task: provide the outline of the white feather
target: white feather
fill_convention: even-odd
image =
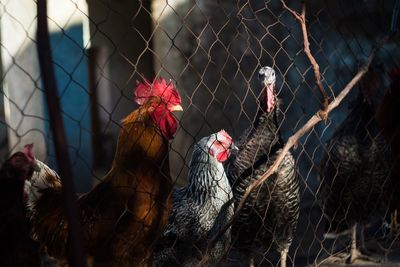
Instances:
[[[24,190],[27,197],[27,208],[32,209],[35,203],[42,195],[42,190],[48,188],[61,187],[61,181],[59,175],[53,170],[44,163],[36,159],[35,158],[36,168],[30,180],[25,180]]]

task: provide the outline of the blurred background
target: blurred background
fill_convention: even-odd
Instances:
[[[180,128],[171,144],[170,155],[171,172],[178,185],[185,185],[192,145],[202,137],[223,128],[236,139],[253,123],[259,103],[260,86],[256,74],[261,66],[271,65],[277,73],[277,86],[285,115],[281,131],[285,140],[302,126],[321,106],[321,96],[316,88],[313,70],[303,50],[303,40],[300,26],[290,13],[283,9],[280,1],[240,0],[177,0],[173,1],[159,0],[48,0],[48,20],[53,61],[75,182],[78,192],[87,192],[110,167],[122,118],[136,108],[131,96],[136,82],[160,76],[171,79],[181,93],[184,111],[179,114]],[[2,160],[28,143],[34,143],[35,156],[57,169],[54,147],[38,62],[36,34],[36,2],[32,0],[0,0],[1,31],[0,154]],[[375,43],[387,33],[390,27],[395,0],[325,0],[307,2],[307,19],[311,51],[319,64],[325,88],[331,101],[356,73],[361,62],[365,61]],[[319,255],[327,252],[322,235],[323,220],[316,198],[318,165],[325,144],[348,114],[350,101],[358,94],[356,87],[340,106],[331,113],[327,121],[320,123],[303,137],[293,152],[299,166],[301,189],[301,218],[295,240],[290,252],[292,259],[299,259],[298,263],[310,263]],[[400,64],[398,35],[380,50],[373,64],[381,65],[382,77],[379,93],[382,97],[390,83],[388,71]],[[300,12],[300,1],[286,1],[287,5]]]

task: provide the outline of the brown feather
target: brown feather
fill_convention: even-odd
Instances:
[[[112,167],[100,183],[89,192],[80,197],[79,201],[87,251],[94,266],[150,266],[152,251],[155,243],[166,225],[171,204],[171,197],[172,183],[169,172],[168,147],[168,142],[162,135],[151,119],[149,114],[158,98],[154,98],[130,114],[123,120]],[[61,190],[52,188],[52,192],[46,192],[35,208],[39,209],[34,227],[36,238],[45,244],[50,255],[56,256],[57,258],[64,257],[68,233],[68,227],[62,206]]]

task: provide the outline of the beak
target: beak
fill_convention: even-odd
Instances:
[[[170,109],[170,111],[183,111],[183,110],[182,106],[178,104],[179,105],[172,106]]]
[[[264,82],[265,87],[266,86],[270,86],[275,84],[275,81],[273,79],[269,80],[270,79],[265,79]]]

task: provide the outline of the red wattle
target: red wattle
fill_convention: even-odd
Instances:
[[[267,112],[271,112],[273,110],[275,103],[274,93],[274,89],[273,85],[269,85],[271,86],[267,86],[266,89],[267,106]]]
[[[227,160],[229,156],[230,152],[229,154],[229,150],[224,150],[224,151],[217,154],[217,157],[216,157],[219,162],[223,162]]]
[[[177,121],[173,114],[164,108],[160,107],[158,107],[151,113],[151,117],[153,121],[159,128],[163,136],[168,140],[172,139],[177,129]]]

